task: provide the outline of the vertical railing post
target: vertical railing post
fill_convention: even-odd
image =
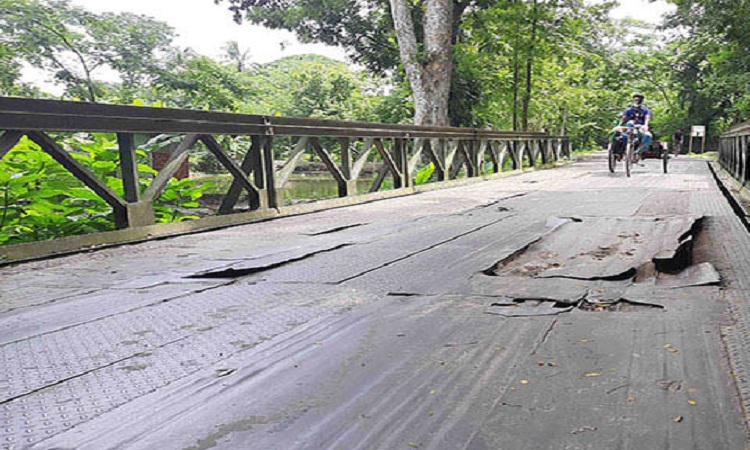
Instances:
[[[475,143],[475,150],[474,157],[475,165],[477,169],[477,177],[485,173],[485,156],[487,149],[488,141],[485,139],[476,138]]]
[[[124,193],[124,199],[129,202],[138,202],[140,199],[140,192],[138,180],[139,176],[135,152],[134,135],[131,133],[118,133],[117,138],[119,150],[120,164]]]
[[[527,151],[526,147],[525,142],[517,139],[514,143],[514,153],[516,157],[514,168],[516,170],[522,170],[524,167],[524,160],[523,162],[524,155]]]
[[[255,173],[258,178],[256,183],[265,188],[266,193],[265,200],[267,205],[260,205],[261,208],[265,207],[272,208],[278,208],[284,204],[283,191],[276,189],[274,161],[273,140],[273,134],[271,133],[261,137],[261,150],[258,155],[259,159],[258,164],[259,169]]]
[[[403,152],[402,148],[402,143],[401,139],[394,139],[393,145],[390,151],[391,156],[395,165],[397,169],[398,173],[392,173],[393,181],[393,185],[394,189],[405,187],[405,177],[403,171],[402,156]]]
[[[357,194],[357,183],[356,179],[353,179],[352,172],[353,165],[350,141],[348,138],[340,138],[341,154],[341,172],[345,180],[344,188],[344,192],[340,192],[340,197],[351,196]]]
[[[417,150],[415,141],[405,138],[401,139],[402,143],[402,155],[403,175],[405,182],[405,187],[413,187],[415,174],[413,171],[413,166],[410,161],[410,152],[409,150],[411,145],[412,151],[412,156],[419,151]]]
[[[745,185],[750,179],[750,136],[741,136],[739,138],[743,144],[742,151],[746,161],[745,168],[742,180],[742,184]]]
[[[477,160],[476,156],[478,152],[477,151],[476,140],[474,139],[463,141],[464,154],[467,160],[466,162],[467,176],[469,178],[475,177],[478,173]]]
[[[489,147],[493,169],[493,173],[498,173],[502,171],[502,149],[504,144],[500,141],[489,141]]]
[[[120,167],[123,184],[123,199],[127,202],[124,209],[114,209],[115,221],[120,228],[151,225],[155,224],[155,218],[153,206],[153,202],[149,200],[141,201],[138,166],[135,151],[135,142],[133,133],[117,133],[117,137],[120,162]]]
[[[746,156],[745,151],[744,140],[741,136],[736,138],[737,144],[738,155],[737,180],[743,181],[746,163]]]
[[[435,138],[431,140],[431,149],[433,158],[435,165],[435,173],[436,171],[438,181],[445,181],[449,179],[449,167],[447,167],[446,156],[447,138]]]

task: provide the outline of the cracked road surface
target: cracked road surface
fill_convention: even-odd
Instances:
[[[593,159],[568,166],[415,195],[192,235],[0,268],[0,424],[2,449],[505,449],[746,449],[747,441],[746,311],[750,289],[750,237],[717,186],[707,161],[674,159],[666,176],[652,160],[629,177],[608,173],[605,159]]]

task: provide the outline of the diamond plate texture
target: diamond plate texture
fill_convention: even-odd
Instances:
[[[333,314],[345,307],[348,298],[354,299],[352,292],[332,287],[323,287],[304,299],[296,298],[289,286],[261,284],[228,286],[141,308],[4,345],[0,349],[0,427],[3,431],[2,449],[25,448],[186,376],[321,316]],[[337,297],[340,303],[331,306],[315,305]]]

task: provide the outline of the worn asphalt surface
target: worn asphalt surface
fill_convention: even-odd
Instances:
[[[605,159],[592,157],[569,166],[299,216],[0,268],[0,449],[541,449],[747,449],[748,318],[750,314],[750,235],[720,191],[707,161],[678,157],[665,175],[656,159],[634,169],[633,177],[608,173]]]

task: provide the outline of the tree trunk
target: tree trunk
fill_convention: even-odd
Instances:
[[[406,0],[390,0],[391,10],[396,35],[399,47],[400,58],[412,89],[415,111],[414,122],[418,125],[434,125],[445,126],[449,125],[448,107],[452,70],[452,44],[453,6],[452,0],[426,0],[422,27],[424,31],[422,42],[425,53],[420,54],[412,16],[412,10]]]
[[[518,27],[516,27],[514,32],[513,59],[513,69],[512,90],[513,94],[512,103],[512,127],[513,131],[518,131],[518,102],[519,80],[519,36]],[[516,0],[510,0],[510,2],[513,6],[514,10],[514,17],[517,12],[515,9]]]
[[[522,102],[522,114],[521,121],[522,131],[528,131],[528,119],[530,102],[532,93],[533,71],[534,52],[536,41],[536,30],[538,22],[538,4],[537,0],[533,0],[533,11],[530,34],[530,39],[526,61],[526,79],[525,90]]]
[[[513,75],[512,88],[513,92],[512,107],[512,129],[517,132],[518,128],[518,102],[519,80],[519,60],[518,39],[516,39],[516,43],[514,46],[513,69]]]

